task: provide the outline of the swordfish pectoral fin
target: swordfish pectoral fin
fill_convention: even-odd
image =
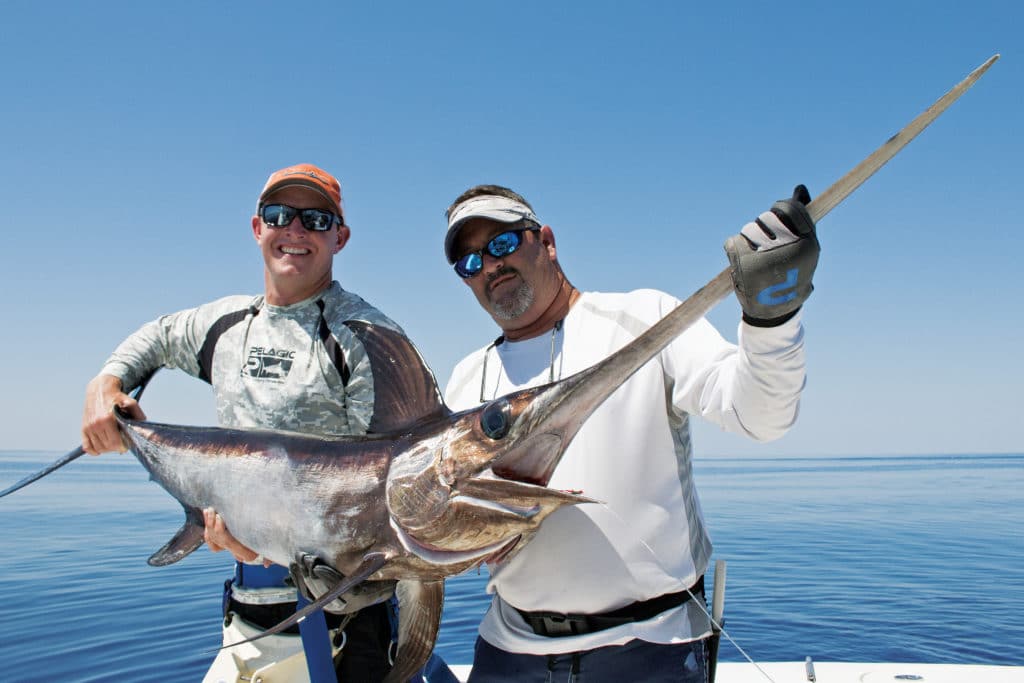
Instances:
[[[399,605],[398,648],[392,669],[384,679],[384,683],[403,683],[407,681],[423,667],[429,659],[435,645],[441,621],[444,592],[444,580],[427,581],[401,580],[397,584],[396,589]]]
[[[196,508],[185,508],[186,516],[186,521],[170,541],[151,556],[147,561],[150,566],[164,566],[176,563],[191,553],[203,544],[205,528],[201,511]]]
[[[529,510],[538,507],[548,513],[561,506],[600,502],[577,493],[569,492],[521,482],[499,478],[486,478],[478,477],[461,480],[457,485],[458,493],[462,496],[474,498],[480,501],[491,501],[507,506]],[[513,510],[505,509],[509,512],[526,516],[525,510],[517,513]]]
[[[309,615],[325,606],[366,579],[382,567],[386,561],[386,556],[378,551],[366,554],[362,561],[355,571],[329,591],[291,616],[256,636],[218,648],[220,650],[229,648],[258,640],[270,635],[274,635],[302,621]]]

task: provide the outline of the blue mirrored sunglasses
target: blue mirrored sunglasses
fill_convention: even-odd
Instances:
[[[299,209],[285,204],[269,204],[260,207],[260,217],[267,226],[274,228],[285,227],[290,224],[298,215],[305,230],[320,232],[328,231],[336,223],[343,224],[343,220],[331,212],[315,208]]]
[[[531,226],[505,231],[495,236],[480,250],[466,254],[457,259],[453,267],[459,276],[466,279],[476,276],[483,268],[483,256],[485,252],[495,258],[501,258],[516,252],[523,242],[523,233],[528,231],[539,232],[539,228]]]

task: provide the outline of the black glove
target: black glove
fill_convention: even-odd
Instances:
[[[297,588],[304,597],[311,602],[328,592],[345,580],[345,576],[313,554],[300,553],[289,567],[290,574]],[[395,581],[364,581],[326,605],[323,610],[336,614],[349,614],[357,612],[363,608],[389,599],[394,593]]]
[[[735,292],[743,310],[743,321],[755,326],[769,327],[781,324],[793,317],[813,290],[812,277],[817,264],[820,248],[816,235],[814,223],[806,209],[810,196],[805,186],[797,185],[792,198],[778,201],[754,221],[743,226],[740,234],[730,237],[724,245],[730,262]]]

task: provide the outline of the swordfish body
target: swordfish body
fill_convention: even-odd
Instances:
[[[178,426],[117,417],[126,444],[156,481],[185,507],[185,526],[149,560],[154,566],[176,562],[202,545],[202,508],[215,507],[235,537],[270,560],[287,566],[300,552],[313,553],[347,577],[363,573],[362,580],[440,580],[491,559],[507,559],[533,535],[542,520],[564,505],[596,502],[580,494],[545,487],[568,445],[590,414],[626,380],[699,317],[684,303],[633,341],[603,361],[564,380],[514,392],[473,409],[453,413],[444,404],[432,374],[408,339],[386,328],[363,323],[351,324],[371,357],[376,395],[369,435],[354,437],[323,437],[281,431]],[[379,556],[384,563],[366,574],[367,556]]]

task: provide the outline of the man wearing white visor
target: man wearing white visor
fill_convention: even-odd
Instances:
[[[580,683],[633,680],[705,682],[707,669],[705,640],[711,633],[702,582],[712,550],[693,480],[690,417],[704,418],[727,430],[765,441],[780,437],[794,424],[805,379],[801,306],[809,295],[819,250],[813,222],[804,208],[810,198],[801,185],[792,198],[777,202],[725,243],[742,312],[737,344],[729,343],[702,317],[625,382],[592,414],[569,446],[548,485],[554,489],[581,490],[602,504],[567,507],[552,513],[530,543],[511,559],[489,568],[493,601],[480,627],[470,682],[571,680]],[[578,290],[559,266],[554,230],[541,222],[525,198],[502,186],[480,185],[465,191],[449,208],[444,254],[500,329],[501,337],[465,357],[453,370],[444,398],[454,410],[466,409],[513,391],[562,379],[596,364],[641,334],[681,302],[665,293],[644,288],[621,294]]]

